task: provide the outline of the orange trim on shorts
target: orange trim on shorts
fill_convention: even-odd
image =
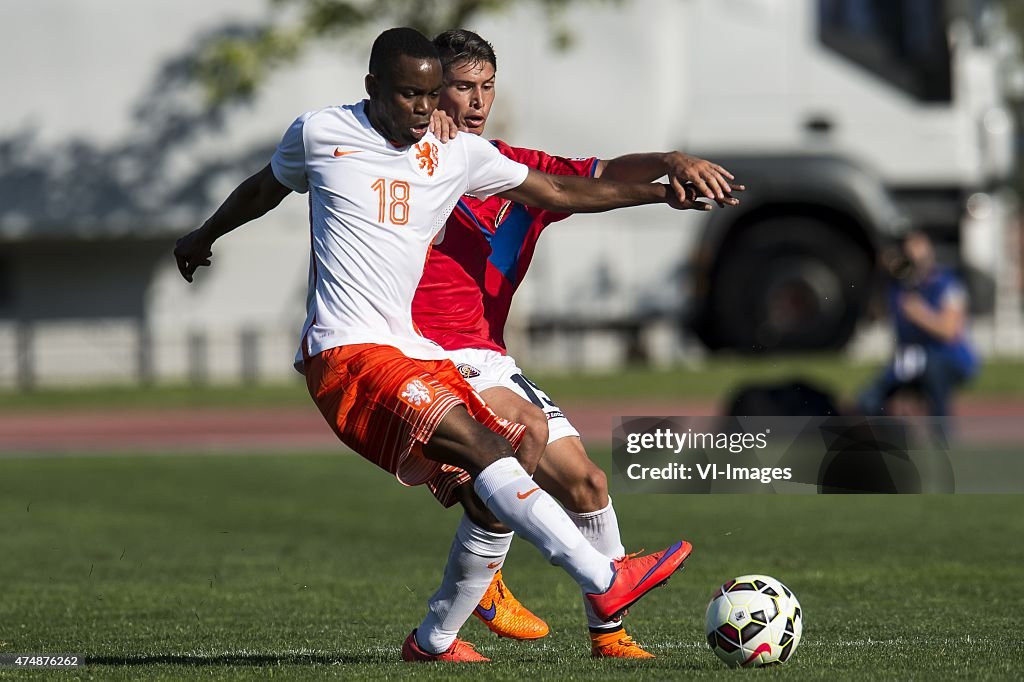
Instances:
[[[517,449],[526,427],[498,417],[472,388],[449,360],[421,360],[407,357],[394,347],[374,344],[356,344],[324,350],[306,361],[307,388],[321,412],[340,440],[366,459],[392,474],[404,485],[411,486],[426,483],[445,471],[463,470],[425,458],[417,444],[427,444],[449,411],[462,403],[477,421],[508,439]]]

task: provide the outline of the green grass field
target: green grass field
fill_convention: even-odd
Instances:
[[[530,376],[557,400],[597,402],[609,402],[627,399],[720,401],[744,383],[776,381],[801,377],[827,389],[842,399],[851,400],[878,370],[878,363],[852,362],[842,355],[825,355],[762,358],[717,356],[691,366],[666,369],[630,368],[612,373],[556,373],[530,372]],[[30,392],[0,391],[0,410],[20,410],[78,408],[167,408],[221,406],[244,407],[309,406],[309,397],[297,374],[295,380],[285,384],[250,386],[212,386],[162,385],[146,388],[115,386],[79,388],[43,388]],[[970,397],[1024,397],[1024,362],[1013,360],[987,360],[981,375],[962,392]]]
[[[619,496],[615,500],[628,549],[659,549],[681,533],[697,548],[686,571],[632,610],[628,627],[659,658],[646,662],[591,661],[577,591],[567,576],[544,563],[533,548],[517,540],[504,570],[510,585],[526,603],[548,619],[554,634],[539,643],[521,644],[495,639],[474,618],[462,633],[496,662],[484,669],[402,665],[398,660],[401,641],[418,621],[440,574],[457,516],[439,509],[424,489],[406,490],[357,457],[284,454],[278,456],[0,457],[0,652],[81,653],[92,663],[67,675],[98,679],[375,678],[498,678],[519,679],[704,678],[754,674],[799,679],[1018,678],[1023,658],[1021,567],[1024,563],[1024,496],[784,497],[786,496]],[[794,589],[806,612],[804,639],[792,662],[782,667],[748,674],[725,669],[703,643],[703,611],[713,589],[724,580],[748,571],[772,574]],[[53,676],[51,671],[0,673],[0,677]]]

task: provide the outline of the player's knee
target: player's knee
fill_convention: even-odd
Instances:
[[[467,517],[477,526],[489,532],[502,534],[510,532],[510,529],[500,522],[486,506],[482,502],[477,495],[473,494],[471,485],[463,486],[468,489],[468,494],[459,496],[459,500],[462,505]]]
[[[470,437],[469,447],[481,456],[483,468],[499,459],[515,456],[511,444],[503,437],[485,428],[479,428]]]
[[[583,474],[569,490],[571,499],[569,503],[574,511],[581,513],[597,511],[608,505],[608,492],[607,477],[604,471],[591,462]]]
[[[515,421],[525,426],[526,430],[517,452],[516,456],[525,470],[532,475],[535,471],[542,457],[547,444],[548,434],[547,418],[543,411],[531,405],[528,409],[522,410]]]
[[[549,436],[547,415],[541,409],[531,405],[521,416],[522,422],[527,428],[527,433],[533,440],[546,446]]]
[[[483,503],[475,492],[471,483],[466,483],[456,489],[455,494],[466,515],[476,526],[495,533],[505,533],[509,531],[493,514]]]

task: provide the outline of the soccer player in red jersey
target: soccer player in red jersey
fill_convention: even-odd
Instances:
[[[338,437],[360,455],[408,486],[429,482],[446,470],[471,476],[476,494],[490,512],[536,546],[550,562],[563,568],[579,583],[593,609],[606,621],[614,618],[677,570],[692,549],[684,540],[649,556],[611,561],[595,549],[546,491],[539,489],[522,464],[538,458],[520,443],[525,427],[494,415],[448,358],[446,351],[417,332],[411,314],[412,300],[430,244],[440,240],[446,218],[465,191],[482,198],[493,195],[556,209],[601,211],[626,206],[664,202],[677,209],[694,208],[695,194],[658,183],[619,183],[548,176],[501,155],[487,141],[465,134],[445,145],[427,130],[444,82],[436,46],[413,29],[399,28],[382,32],[371,49],[365,101],[303,113],[289,126],[268,165],[240,184],[203,225],[177,241],[174,253],[181,276],[191,283],[198,267],[210,265],[216,239],[275,208],[290,192],[309,193],[311,257],[307,318],[302,331],[299,360],[311,397]],[[442,649],[412,632],[403,644],[402,658],[411,661],[487,661],[454,636]]]
[[[613,559],[625,555],[604,472],[589,459],[576,430],[549,396],[527,378],[506,351],[503,333],[513,295],[526,273],[539,236],[547,226],[572,214],[543,210],[498,197],[481,200],[464,195],[447,222],[444,240],[431,251],[413,303],[413,318],[424,335],[447,349],[459,370],[500,416],[527,425],[527,437],[547,437],[547,446],[534,472],[534,480],[563,504],[569,517],[596,550]],[[419,640],[441,648],[454,637],[470,609],[500,636],[533,640],[548,634],[547,624],[519,603],[505,585],[500,569],[513,537],[477,500],[465,474],[447,473],[430,482],[434,494],[446,507],[459,500],[467,511],[455,536],[441,588],[430,600],[430,613],[418,630]],[[627,155],[607,161],[596,158],[567,159],[493,140],[492,145],[506,157],[550,174],[649,182],[666,175],[675,187],[688,183],[721,206],[738,204],[731,192],[743,189],[722,166],[677,152]],[[435,39],[446,75],[439,106],[466,132],[482,136],[494,98],[496,61],[492,46],[478,35],[467,30],[450,30]],[[584,600],[594,657],[646,658],[651,656],[627,635],[620,621],[606,623]]]

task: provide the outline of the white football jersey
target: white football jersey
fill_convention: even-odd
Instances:
[[[412,322],[411,305],[429,250],[461,195],[468,193],[483,198],[518,186],[526,179],[528,168],[507,158],[478,136],[463,133],[444,145],[428,132],[417,145],[395,148],[371,126],[364,111],[364,102],[302,114],[288,129],[270,161],[275,176],[283,185],[299,193],[309,192],[312,249],[307,314],[296,364],[301,364],[303,349],[310,357],[335,346],[370,343],[394,346],[413,359],[446,359],[446,351],[420,335]]]

